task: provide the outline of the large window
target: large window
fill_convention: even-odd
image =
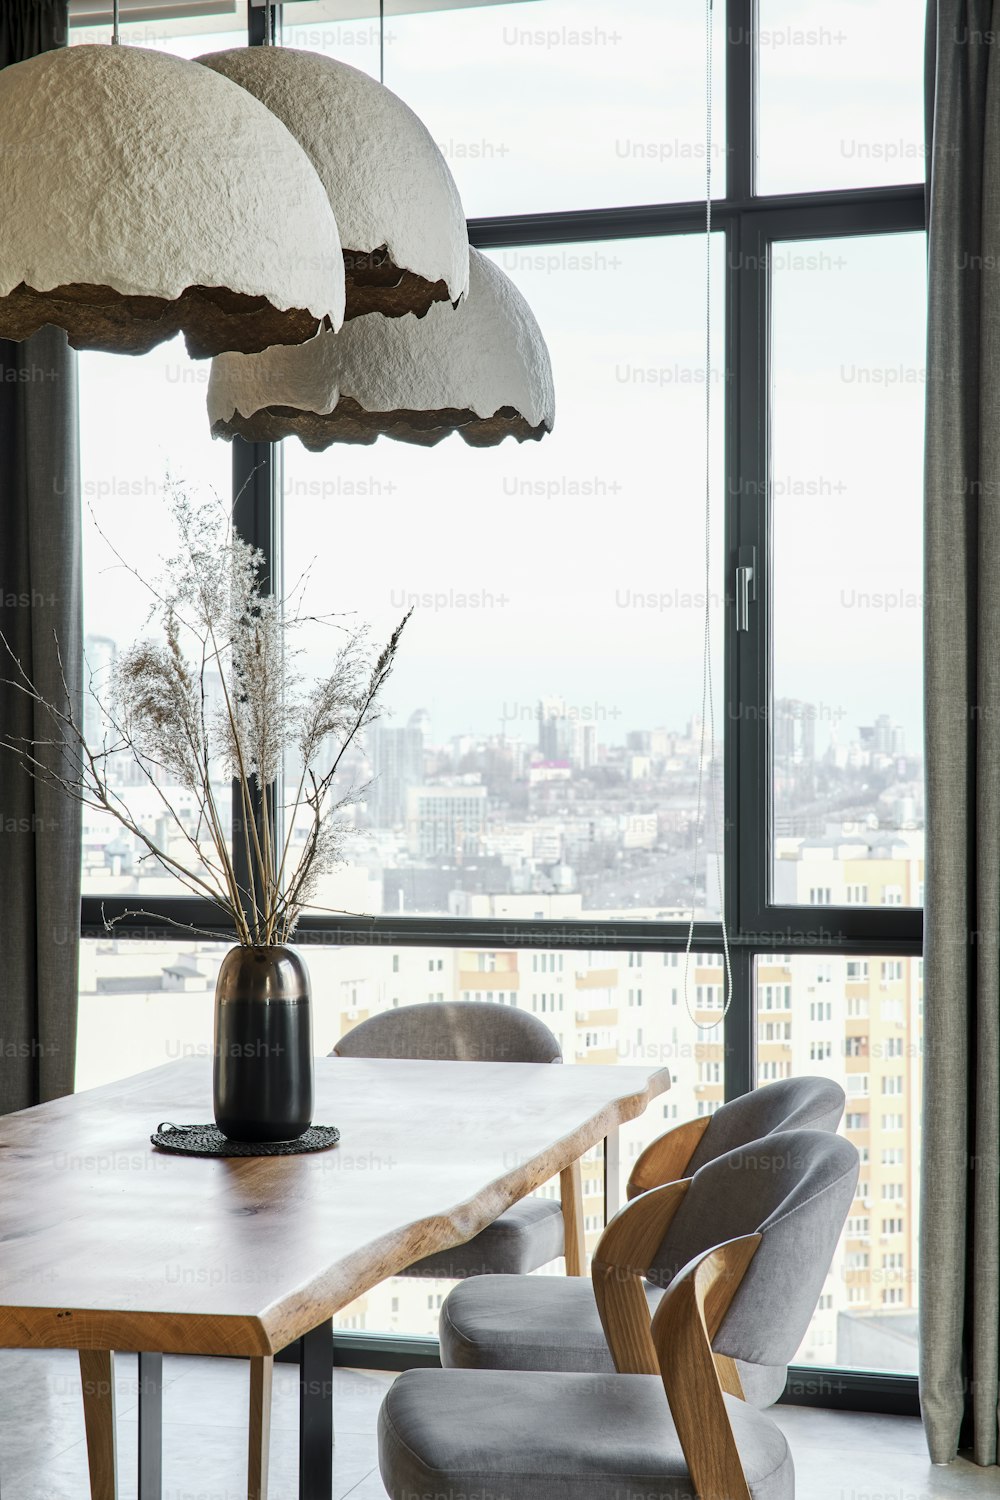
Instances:
[[[356,775],[371,788],[358,812],[359,836],[352,867],[330,881],[321,903],[339,909],[497,918],[513,911],[556,918],[680,920],[688,909],[718,917],[723,834],[721,665],[724,580],[720,529],[711,604],[716,660],[714,785],[710,737],[700,738],[700,650],[704,627],[703,540],[698,500],[704,481],[703,235],[491,251],[528,297],[550,343],[558,398],[557,428],[545,442],[478,451],[453,438],[428,451],[380,440],[373,448],[333,447],[322,456],[285,444],[283,548],[286,580],[306,579],[300,607],[307,616],[339,611],[371,621],[376,638],[385,639],[406,609],[416,606],[387,701],[393,712],[370,735]],[[721,491],[723,389],[722,236],[713,247],[716,276],[713,475]],[[338,634],[319,624],[308,641],[313,659],[322,662]],[[705,756],[702,800],[709,819],[696,827],[699,756]]]
[[[87,656],[98,678],[143,622],[141,594],[115,554],[144,565],[168,544],[160,489],[166,474],[228,498],[252,476],[253,504],[238,503],[237,522],[289,585],[308,573],[312,612],[353,611],[380,637],[415,603],[383,719],[352,767],[369,788],[356,807],[352,858],[301,924],[317,991],[317,1047],[324,1052],[357,1018],[399,1003],[476,999],[531,1008],[555,1030],[572,1065],[648,1059],[672,1067],[675,1088],[623,1137],[624,1170],[644,1140],[759,1084],[809,1072],[839,1078],[849,1096],[844,1129],[863,1154],[861,1187],[800,1359],[827,1399],[914,1390],[915,1332],[923,866],[920,483],[924,375],[920,13],[883,0],[840,7],[731,0],[713,9],[713,141],[706,142],[704,12],[639,0],[609,10],[595,0],[391,6],[381,49],[376,5],[306,0],[284,6],[284,40],[379,72],[427,120],[463,191],[473,240],[526,292],[550,345],[557,383],[557,431],[542,443],[471,451],[455,436],[429,451],[381,441],[369,448],[211,444],[204,417],[206,371],[173,346],[134,362],[89,355],[80,362],[85,492],[94,520],[85,548]],[[206,1047],[220,927],[212,912],[171,889],[112,829],[92,824],[86,834],[80,1085]],[[413,1282],[380,1290],[341,1319],[358,1334],[431,1332],[443,1289]],[[186,54],[235,43],[248,10],[184,20],[184,5],[134,39]],[[706,416],[712,497],[707,618],[714,654],[714,730],[701,724]],[[603,1170],[596,1156],[586,1170],[589,1244],[604,1223]],[[705,284],[711,285],[713,375],[705,389]],[[712,161],[712,250],[707,254],[703,194]],[[126,917],[109,939],[101,919],[141,908],[161,915]],[[195,922],[205,933],[185,941],[166,919]],[[307,644],[320,666],[327,643],[319,630]],[[261,9],[250,8],[251,39],[262,40]],[[692,912],[698,958],[683,956]]]

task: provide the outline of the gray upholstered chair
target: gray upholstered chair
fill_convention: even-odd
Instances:
[[[779,1131],[795,1129],[818,1129],[836,1132],[843,1115],[846,1097],[841,1086],[831,1079],[817,1076],[804,1076],[770,1082],[720,1106],[713,1114],[689,1120],[651,1143],[635,1162],[628,1182],[628,1197],[670,1181],[692,1176],[701,1166],[731,1150]]]
[[[635,1197],[610,1223],[595,1253],[593,1289],[618,1373],[594,1374],[490,1370],[412,1370],[399,1377],[384,1400],[379,1419],[379,1470],[391,1500],[420,1495],[474,1493],[488,1476],[490,1490],[511,1500],[616,1500],[628,1493],[682,1500],[794,1500],[794,1472],[786,1439],[769,1415],[742,1399],[740,1368],[787,1365],[804,1336],[856,1188],[859,1159],[853,1144],[829,1133],[794,1130],[725,1154],[693,1175]],[[650,1321],[642,1279],[667,1276],[669,1284]]]
[[[480,1061],[551,1064],[563,1062],[559,1045],[549,1028],[534,1015],[516,1008],[485,1002],[436,1002],[404,1006],[376,1014],[352,1029],[336,1044],[331,1055],[425,1060]],[[519,1278],[564,1254],[566,1243],[562,1205],[559,1201],[529,1196],[513,1204],[494,1222],[466,1243],[422,1259],[400,1274],[408,1276],[462,1279],[504,1273]],[[581,1276],[584,1267],[575,1263],[566,1268]]]
[[[447,1368],[480,1368],[593,1372],[612,1372],[614,1365],[589,1286],[584,1281],[543,1278],[490,1277],[454,1288],[442,1307],[439,1330],[442,1364]],[[638,1157],[628,1183],[628,1198],[669,1181],[691,1176],[704,1165],[732,1149],[792,1128],[837,1131],[846,1099],[840,1086],[827,1078],[807,1077],[771,1083],[720,1107],[714,1115],[682,1124],[655,1141]],[[787,1378],[784,1367],[754,1368],[745,1372],[745,1397],[755,1405],[766,1406],[779,1399]],[[646,1287],[651,1313],[662,1295],[662,1285]],[[691,1254],[713,1243],[709,1225],[701,1242],[692,1241]]]

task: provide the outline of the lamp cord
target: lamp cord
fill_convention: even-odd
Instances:
[[[113,0],[112,9],[112,45],[120,45],[120,0]]]
[[[384,57],[385,23],[384,0],[379,0],[379,82],[384,85],[385,80],[384,75]]]
[[[725,1020],[733,997],[732,975],[722,876],[722,861],[717,838],[719,825],[715,770],[715,746],[716,742],[711,640],[711,595],[712,561],[711,534],[712,506],[711,466],[712,462],[711,388],[712,372],[712,190],[713,98],[713,0],[706,0],[706,62],[705,287],[705,428],[704,515],[704,621],[701,707],[696,810],[694,829],[694,865],[691,908],[686,942],[683,991],[688,1017],[700,1031],[711,1031]],[[705,760],[706,720],[709,728],[709,778],[708,803],[711,815],[711,830],[715,838],[714,861],[717,888],[719,892],[725,973],[725,998],[721,1017],[707,1024],[699,1022],[692,1011],[689,995],[689,973],[695,922],[698,873],[698,837],[702,822],[703,787]],[[708,883],[709,858],[706,846],[706,898]]]

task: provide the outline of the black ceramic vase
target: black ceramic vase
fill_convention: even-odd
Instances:
[[[308,972],[299,954],[286,946],[232,948],[221,963],[216,989],[213,1097],[215,1120],[220,1131],[229,1139],[252,1142],[271,1142],[297,1139],[311,1126],[313,1106],[313,1065],[311,1007]]]

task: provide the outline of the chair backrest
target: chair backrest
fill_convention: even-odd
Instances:
[[[712,1117],[689,1161],[685,1175],[692,1176],[704,1165],[730,1151],[780,1131],[809,1129],[835,1132],[843,1115],[846,1095],[838,1083],[826,1078],[806,1076],[776,1081],[755,1089],[719,1107]]]
[[[496,1003],[461,1001],[457,1002],[428,1002],[404,1006],[381,1012],[358,1024],[336,1043],[331,1055],[398,1059],[548,1063],[563,1062],[558,1041],[546,1025],[531,1013]]]
[[[855,1194],[860,1160],[856,1147],[844,1138],[814,1129],[781,1132],[732,1151],[707,1164],[694,1175],[647,1275],[662,1286],[711,1246],[756,1232],[762,1239],[712,1344],[716,1352],[751,1364],[769,1366],[785,1365],[792,1359],[807,1330]]]

